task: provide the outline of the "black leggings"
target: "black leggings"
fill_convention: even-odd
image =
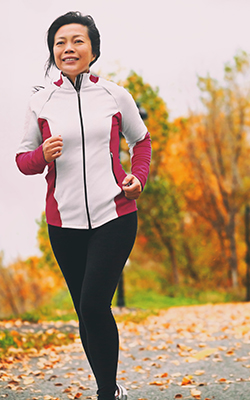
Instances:
[[[113,220],[97,228],[91,230],[64,228],[49,225],[49,235],[53,251],[69,288],[79,320],[80,334],[83,346],[97,382],[99,400],[114,400],[114,394],[117,388],[116,381],[119,341],[117,327],[110,308],[112,299],[123,268],[134,244],[137,228],[137,213],[134,212]]]

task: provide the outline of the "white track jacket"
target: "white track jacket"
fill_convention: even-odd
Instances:
[[[75,87],[68,78],[62,75],[59,81],[52,84],[47,88],[40,90],[31,97],[25,128],[25,133],[17,153],[16,160],[19,169],[25,174],[32,174],[43,173],[44,169],[48,167],[46,178],[48,186],[46,200],[46,217],[49,224],[62,227],[85,229],[95,228],[111,220],[136,210],[136,202],[126,198],[122,189],[122,182],[126,175],[121,165],[119,155],[119,131],[123,134],[130,148],[131,160],[131,173],[136,176],[144,187],[148,175],[151,152],[150,138],[146,128],[140,116],[136,105],[130,94],[123,88],[113,83],[85,72],[77,77]],[[63,138],[63,146],[62,155],[55,161],[48,164],[45,160],[43,155],[42,144],[48,137],[59,135]]]

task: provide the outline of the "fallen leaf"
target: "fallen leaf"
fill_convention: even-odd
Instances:
[[[182,381],[181,385],[183,386],[192,384],[192,379],[191,381],[192,377],[193,376],[185,376]]]
[[[205,372],[204,370],[196,370],[194,373],[194,375],[199,376],[203,375]]]
[[[25,385],[29,385],[35,382],[33,378],[25,378],[24,380],[23,378],[23,382]]]
[[[64,389],[63,393],[67,393],[72,392],[73,388],[71,387],[67,387],[69,388]]]
[[[192,397],[197,398],[195,399],[200,399],[201,393],[202,392],[196,389],[191,389],[191,393]]]
[[[207,357],[208,357],[218,351],[217,348],[207,348],[193,355],[192,357],[198,359],[196,360],[201,360],[206,358]]]
[[[150,382],[149,385],[153,385],[160,386],[164,385],[164,382],[158,381],[152,381],[154,382]]]
[[[8,382],[10,385],[18,385],[20,381],[21,380],[12,380]]]
[[[77,399],[81,397],[82,395],[83,394],[79,392],[75,394],[74,399]]]
[[[79,388],[79,390],[88,390],[91,389],[82,385],[80,385]]]
[[[185,351],[189,352],[193,350],[192,348],[183,344],[177,344],[177,346],[175,346],[181,350],[181,351]]]
[[[137,366],[133,367],[134,371],[138,373],[143,373],[146,371],[141,367],[143,366],[138,365],[140,366]]]

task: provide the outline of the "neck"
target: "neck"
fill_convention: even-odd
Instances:
[[[77,75],[67,75],[63,73],[63,72],[62,70],[62,74],[68,78],[71,82],[74,86],[75,85],[77,78],[77,77],[82,76],[85,72],[86,74],[90,72],[89,68],[88,70],[81,72]]]

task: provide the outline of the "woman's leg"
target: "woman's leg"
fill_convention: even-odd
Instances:
[[[117,327],[110,308],[112,299],[120,276],[124,266],[133,246],[136,234],[137,226],[137,213],[131,213],[111,221],[92,231],[92,235],[89,242],[85,273],[83,283],[80,302],[80,311],[87,335],[87,344],[91,359],[95,376],[97,381],[99,400],[114,400],[114,393],[116,389],[116,377],[119,345]]]
[[[56,258],[66,282],[70,292],[79,320],[79,328],[82,344],[89,362],[91,366],[91,361],[87,346],[86,331],[80,315],[80,302],[82,286],[85,272],[89,238],[90,238],[90,231],[87,230],[64,228],[49,225],[48,228],[51,245]]]

